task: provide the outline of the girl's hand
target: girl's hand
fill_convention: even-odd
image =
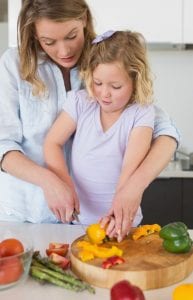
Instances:
[[[44,192],[45,198],[51,211],[52,211],[58,220],[64,223],[72,221],[72,214],[75,209],[78,213],[79,211],[79,202],[75,191],[72,187],[70,188],[67,184],[54,174],[53,175],[53,172],[51,176],[49,176],[49,180],[46,180],[43,187],[42,187]]]
[[[127,183],[124,187],[123,187],[117,191],[114,197],[111,210],[110,209],[109,215],[113,215],[115,219],[115,230],[117,234],[117,239],[119,242],[128,234],[130,230],[137,211],[140,205],[143,193],[143,191],[142,191],[128,182]]]
[[[101,227],[105,229],[106,233],[106,235],[110,238],[117,237],[117,235],[115,225],[115,220],[114,216],[109,215],[105,215],[107,216],[102,217],[99,221]]]

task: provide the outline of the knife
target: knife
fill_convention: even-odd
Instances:
[[[86,230],[85,226],[81,223],[77,212],[76,211],[75,209],[72,215],[74,218],[79,224],[82,228],[85,234],[86,234]]]

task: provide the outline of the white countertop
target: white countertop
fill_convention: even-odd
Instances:
[[[183,170],[182,167],[181,162],[177,160],[178,161],[171,161],[169,162],[167,167],[159,174],[158,178],[193,178],[193,170]]]
[[[158,178],[192,178],[193,180],[193,171],[176,170],[175,170],[165,170],[163,171],[159,174]]]
[[[96,288],[96,293],[94,296],[86,291],[84,292],[78,292],[78,293],[66,290],[62,288],[47,284],[42,285],[29,277],[26,282],[8,290],[0,291],[0,299],[5,300],[43,300],[41,299],[50,300],[83,300],[87,299],[92,300],[96,299],[105,300],[110,300],[110,292],[108,289]],[[45,250],[48,245],[51,241],[58,242],[70,243],[83,234],[83,231],[81,227],[77,225],[49,224],[31,224],[27,223],[21,224],[16,223],[0,222],[0,228],[6,231],[13,230],[13,232],[21,231],[24,235],[30,236],[33,242],[35,250],[40,250],[42,255],[45,255]],[[193,283],[193,273],[188,277],[179,283],[165,288],[146,291],[144,293],[147,300],[172,300],[172,292],[175,287],[183,282],[184,283]],[[191,237],[193,237],[193,230],[190,230]]]

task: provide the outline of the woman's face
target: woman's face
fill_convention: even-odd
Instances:
[[[52,60],[61,66],[68,69],[74,67],[77,63],[81,55],[84,45],[84,32],[85,22],[81,20],[71,20],[63,22],[56,22],[49,19],[44,18],[39,20],[35,23],[36,34],[36,38],[37,38],[42,48]]]

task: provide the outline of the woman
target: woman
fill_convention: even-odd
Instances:
[[[42,222],[68,222],[72,220],[72,216],[66,215],[68,199],[71,196],[68,181],[64,182],[50,170],[46,168],[43,156],[43,143],[45,135],[61,110],[67,91],[80,89],[82,85],[78,75],[85,49],[89,50],[94,33],[90,11],[84,0],[58,0],[54,1],[42,0],[25,0],[19,16],[19,49],[9,49],[2,57],[0,63],[0,159],[1,163],[0,182],[1,197],[0,202],[0,220],[4,220],[24,222],[25,221],[37,223]],[[129,203],[129,207],[116,206],[116,224],[121,224],[123,236],[126,234],[131,225],[132,219],[128,219],[128,212],[132,217],[140,203],[144,190],[168,163],[176,147],[176,142],[178,135],[175,128],[171,123],[169,119],[160,109],[155,122],[154,139],[151,149],[145,159],[131,177],[128,183],[114,196],[123,200],[118,203]],[[66,149],[67,160],[70,153],[70,143]],[[76,199],[74,208],[79,209],[78,199]],[[55,205],[49,201],[55,197]]]

